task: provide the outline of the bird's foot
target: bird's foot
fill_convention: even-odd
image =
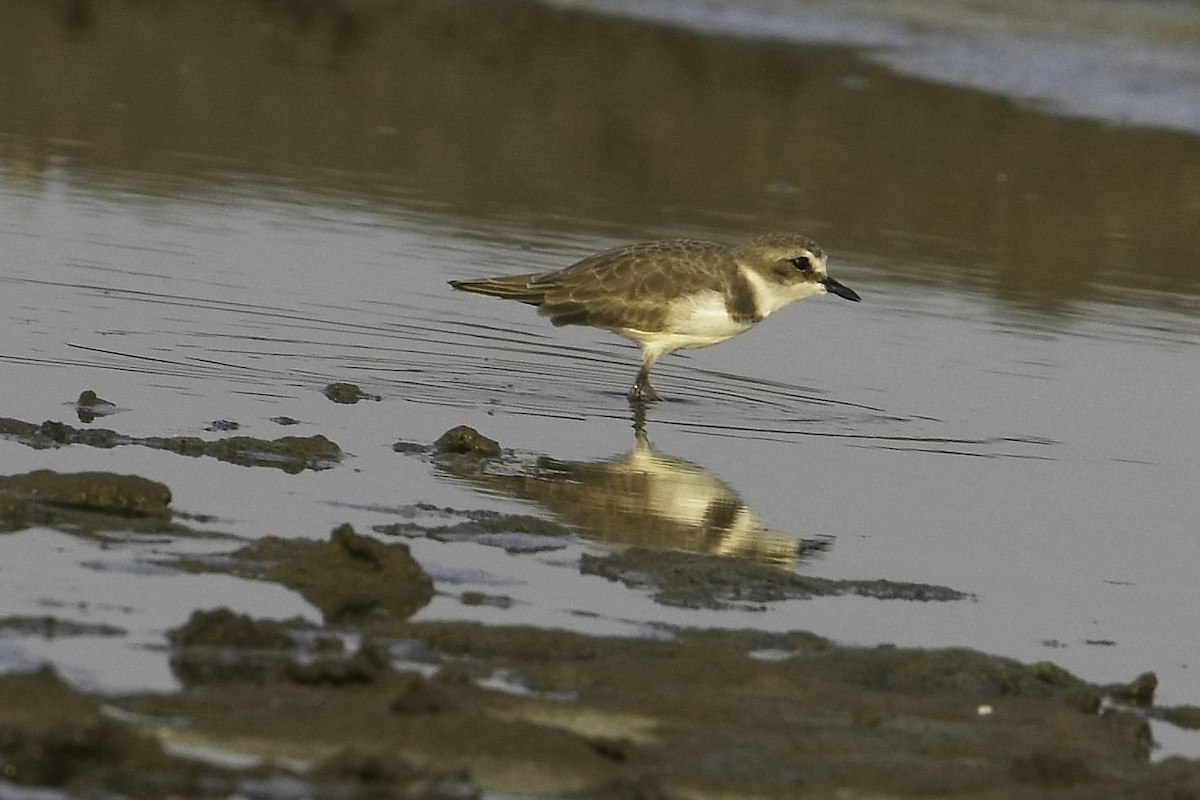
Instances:
[[[648,381],[638,381],[631,389],[628,396],[631,404],[640,404],[650,402],[658,402],[663,400],[662,396],[650,385]]]

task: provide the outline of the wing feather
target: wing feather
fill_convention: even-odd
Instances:
[[[723,290],[737,276],[737,265],[727,248],[719,244],[686,240],[675,240],[632,245],[597,254],[559,272],[545,274],[534,284],[545,291],[538,311],[557,325],[581,324],[610,329],[627,328],[648,331],[662,330],[673,302],[686,295],[706,290]]]
[[[682,297],[707,290],[732,291],[741,280],[737,264],[729,248],[718,243],[690,240],[672,240],[636,244],[600,252],[560,271],[450,282],[455,288],[470,292],[520,301],[534,306],[555,325],[584,325],[612,329],[661,330],[666,323],[671,304]]]

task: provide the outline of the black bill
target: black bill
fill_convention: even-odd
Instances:
[[[857,302],[862,298],[854,291],[833,278],[826,277],[822,282],[828,292],[849,300]]]

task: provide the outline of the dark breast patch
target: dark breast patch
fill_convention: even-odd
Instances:
[[[751,324],[759,322],[763,318],[759,311],[753,289],[748,279],[742,274],[741,270],[736,270],[732,275],[728,288],[729,292],[726,302],[726,311],[734,321],[740,324]]]

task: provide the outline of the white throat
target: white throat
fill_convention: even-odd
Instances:
[[[796,301],[818,294],[823,294],[827,291],[820,282],[804,281],[787,285],[781,285],[767,280],[755,270],[739,265],[742,274],[752,288],[755,298],[758,313],[764,317]]]

